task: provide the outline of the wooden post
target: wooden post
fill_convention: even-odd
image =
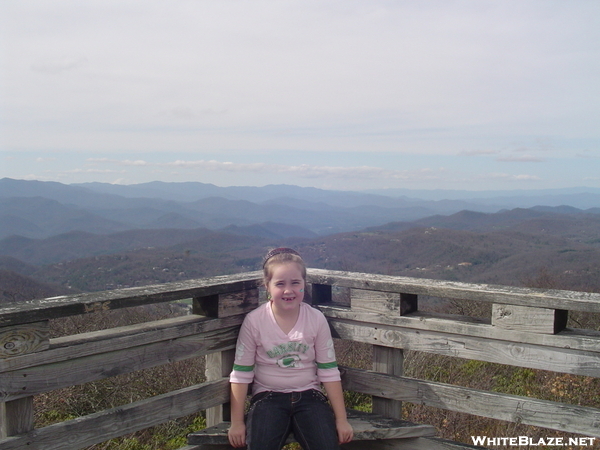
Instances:
[[[34,429],[33,396],[30,396],[0,404],[0,424],[1,428],[0,433],[0,438],[2,438],[22,434]]]
[[[375,345],[373,348],[373,371],[390,375],[403,376],[403,369],[404,357],[403,350]],[[372,412],[388,417],[402,419],[402,402],[397,400],[373,396],[372,398],[373,404]]]
[[[393,316],[404,315],[417,311],[418,307],[418,296],[413,294],[401,294],[390,292],[382,292],[351,289],[351,304],[353,310],[362,311]],[[403,376],[404,353],[402,349],[373,345],[373,371],[396,376]],[[373,412],[388,417],[402,419],[402,402],[381,397],[373,396]]]
[[[206,381],[214,381],[229,376],[232,369],[235,353],[235,349],[214,353],[207,355],[205,361],[206,366],[205,371]],[[227,403],[206,410],[206,419],[207,427],[214,426],[224,421],[230,421],[230,405]]]
[[[42,351],[49,348],[48,321],[5,327],[0,330],[0,358],[7,358]],[[0,438],[22,434],[32,430],[34,426],[33,395],[0,404]]]
[[[259,303],[259,292],[257,288],[225,294],[219,294],[203,297],[193,299],[193,313],[209,317],[220,318],[246,313],[256,308]],[[205,371],[206,381],[213,381],[228,377],[232,369],[235,356],[235,349],[210,354],[205,357]],[[229,402],[206,410],[206,415],[207,427],[213,426],[230,419]]]

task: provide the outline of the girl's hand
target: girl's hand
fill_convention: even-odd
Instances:
[[[340,444],[344,444],[350,442],[353,438],[353,431],[352,427],[346,419],[336,420],[336,426],[339,442]]]
[[[230,443],[234,448],[238,448],[246,446],[246,427],[244,423],[241,423],[233,423],[228,431],[228,438]]]

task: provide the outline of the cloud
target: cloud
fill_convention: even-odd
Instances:
[[[473,150],[471,151],[462,151],[458,153],[458,156],[485,156],[494,155],[499,153],[499,151],[495,150]]]
[[[75,169],[67,171],[63,173],[76,174],[107,174],[122,173],[126,173],[126,171],[124,170],[99,169],[98,169]]]
[[[88,158],[87,161],[91,163],[101,163],[114,164],[124,166],[146,166],[151,164],[143,160],[137,160],[133,161],[129,160],[120,160],[105,158]]]
[[[225,162],[213,160],[179,160],[163,163],[152,163],[141,160],[134,161],[128,160],[120,160],[105,158],[90,158],[86,161],[96,164],[108,164],[122,166],[148,166],[156,168],[171,168],[200,170],[213,172],[217,171],[250,174],[276,174],[294,176],[307,179],[325,178],[370,180],[385,179],[391,180],[432,179],[438,178],[440,174],[445,172],[444,168],[435,169],[427,168],[416,170],[393,170],[370,166],[329,166],[305,164],[297,165],[291,165],[259,163],[243,163]]]
[[[425,177],[437,177],[437,170],[423,169],[416,171],[409,171],[391,170],[378,167],[364,166],[345,167],[341,166],[323,166],[306,164],[296,165],[289,165],[258,163],[243,163],[221,162],[213,160],[207,161],[202,160],[196,161],[187,161],[179,160],[167,164],[172,166],[201,168],[205,170],[218,170],[230,172],[286,174],[303,178],[328,178],[359,179],[394,179],[407,180],[417,176],[421,179]]]
[[[547,161],[543,158],[538,157],[530,155],[514,155],[510,156],[507,156],[496,158],[496,161],[503,162],[543,162]]]
[[[534,162],[545,162],[547,159],[529,154],[514,154],[524,151],[529,151],[529,149],[520,148],[515,150],[510,154],[496,157],[495,160],[499,162],[521,162],[519,163],[527,162],[525,163]],[[475,150],[471,151],[463,151],[458,153],[458,156],[466,156],[470,157],[487,156],[501,155],[503,153],[498,150]]]
[[[479,178],[488,178],[499,179],[519,181],[540,181],[541,179],[538,175],[521,174],[517,174],[517,175],[505,173],[491,173]]]

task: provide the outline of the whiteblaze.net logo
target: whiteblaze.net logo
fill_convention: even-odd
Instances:
[[[596,437],[578,437],[572,438],[556,437],[532,438],[527,436],[507,437],[472,436],[471,436],[472,444],[480,446],[496,446],[535,447],[558,446],[575,446],[586,447],[593,446],[596,440]]]

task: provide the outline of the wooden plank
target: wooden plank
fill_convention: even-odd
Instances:
[[[482,320],[458,315],[435,314],[422,312],[413,313],[407,316],[395,317],[388,315],[384,315],[353,311],[346,308],[319,306],[319,308],[328,318],[370,323],[375,327],[382,325],[389,325],[417,330],[435,331],[448,334],[487,338],[518,343],[538,345],[548,347],[578,350],[600,353],[600,331],[567,329],[556,335],[547,335],[513,330],[509,333]]]
[[[213,331],[206,333],[119,350],[46,365],[8,372],[4,373],[0,381],[0,400],[5,401],[12,400],[74,385],[82,384],[93,381],[189,358],[203,356],[210,353],[227,350],[235,347],[238,331],[238,326],[225,329]]]
[[[564,310],[557,310],[546,308],[534,308],[530,307],[513,305],[493,304],[492,309],[492,325],[507,330],[518,330],[532,333],[549,334],[555,334],[563,330],[566,326],[568,318],[568,311]]]
[[[247,273],[230,275],[141,287],[57,297],[20,303],[4,305],[0,310],[0,326],[13,325],[50,319],[54,318],[153,303],[165,302],[257,288],[261,282],[262,274],[258,271]],[[497,285],[475,284],[392,276],[309,269],[307,282],[324,285],[336,284],[342,287],[431,296],[527,306],[593,312],[600,312],[600,294],[571,291],[510,287]]]
[[[400,315],[400,294],[398,293],[383,292],[359,289],[351,289],[351,306],[352,310],[394,315]]]
[[[374,440],[383,440],[399,438],[407,438],[428,436],[432,436],[436,435],[436,430],[432,425],[418,424],[384,416],[380,414],[370,413],[353,410],[348,410],[348,420],[354,431],[355,440],[359,441]]]
[[[21,435],[0,440],[0,450],[75,450],[121,436],[201,411],[227,401],[229,397],[229,380],[223,379],[218,381],[200,384],[119,407],[31,431]]]
[[[393,399],[464,413],[501,420],[590,436],[600,437],[600,409],[587,407],[479,390],[446,384],[403,377],[396,377],[353,368],[345,368],[343,383],[345,389],[370,395],[376,395]]]
[[[49,347],[48,321],[44,321],[34,323],[0,328],[0,359],[17,356],[30,353],[42,351]]]
[[[373,346],[373,371],[386,374],[397,376],[403,375],[404,354],[402,349],[398,349],[379,346]],[[372,411],[383,416],[399,419],[402,419],[402,403],[399,401],[379,396],[372,396]]]
[[[309,269],[307,275],[307,281],[311,283],[324,284],[334,284],[343,287],[391,292],[447,298],[456,298],[460,299],[556,309],[574,310],[592,312],[600,312],[600,293],[595,293],[561,290],[526,288],[485,284],[476,284],[415,278],[336,271],[317,269]]]
[[[330,319],[330,325],[339,338],[376,345],[431,353],[522,367],[596,377],[600,377],[600,353],[577,351],[567,349],[551,348],[528,344],[523,344],[484,338],[450,334],[391,326],[387,325],[375,326],[371,323],[347,322],[336,319]]]
[[[384,292],[360,289],[350,289],[351,303],[351,307],[353,311],[361,311],[374,313],[387,314],[393,316],[409,314],[418,311],[418,296],[411,294],[402,294],[394,292]]]
[[[89,356],[169,340],[241,325],[244,316],[235,316],[222,319],[215,319],[199,316],[183,316],[174,318],[86,333],[54,339],[50,339],[50,348],[43,352],[8,358],[0,360],[0,373]]]
[[[32,430],[34,427],[34,418],[33,397],[27,397],[4,403],[0,405],[0,437],[5,437],[20,434]]]
[[[78,294],[4,305],[0,309],[0,326],[14,325],[94,312],[108,310],[159,303],[253,289],[258,287],[262,278],[261,272],[253,272],[168,283],[156,285],[107,291]]]
[[[383,415],[358,411],[349,409],[347,411],[348,421],[351,425],[354,431],[354,441],[364,441],[383,440],[400,438],[404,439],[418,437],[434,436],[436,432],[435,428],[429,425],[419,424],[382,416]],[[188,444],[197,445],[222,445],[228,442],[227,434],[230,424],[225,421],[212,427],[192,433],[188,435]],[[287,442],[296,442],[291,434]]]

